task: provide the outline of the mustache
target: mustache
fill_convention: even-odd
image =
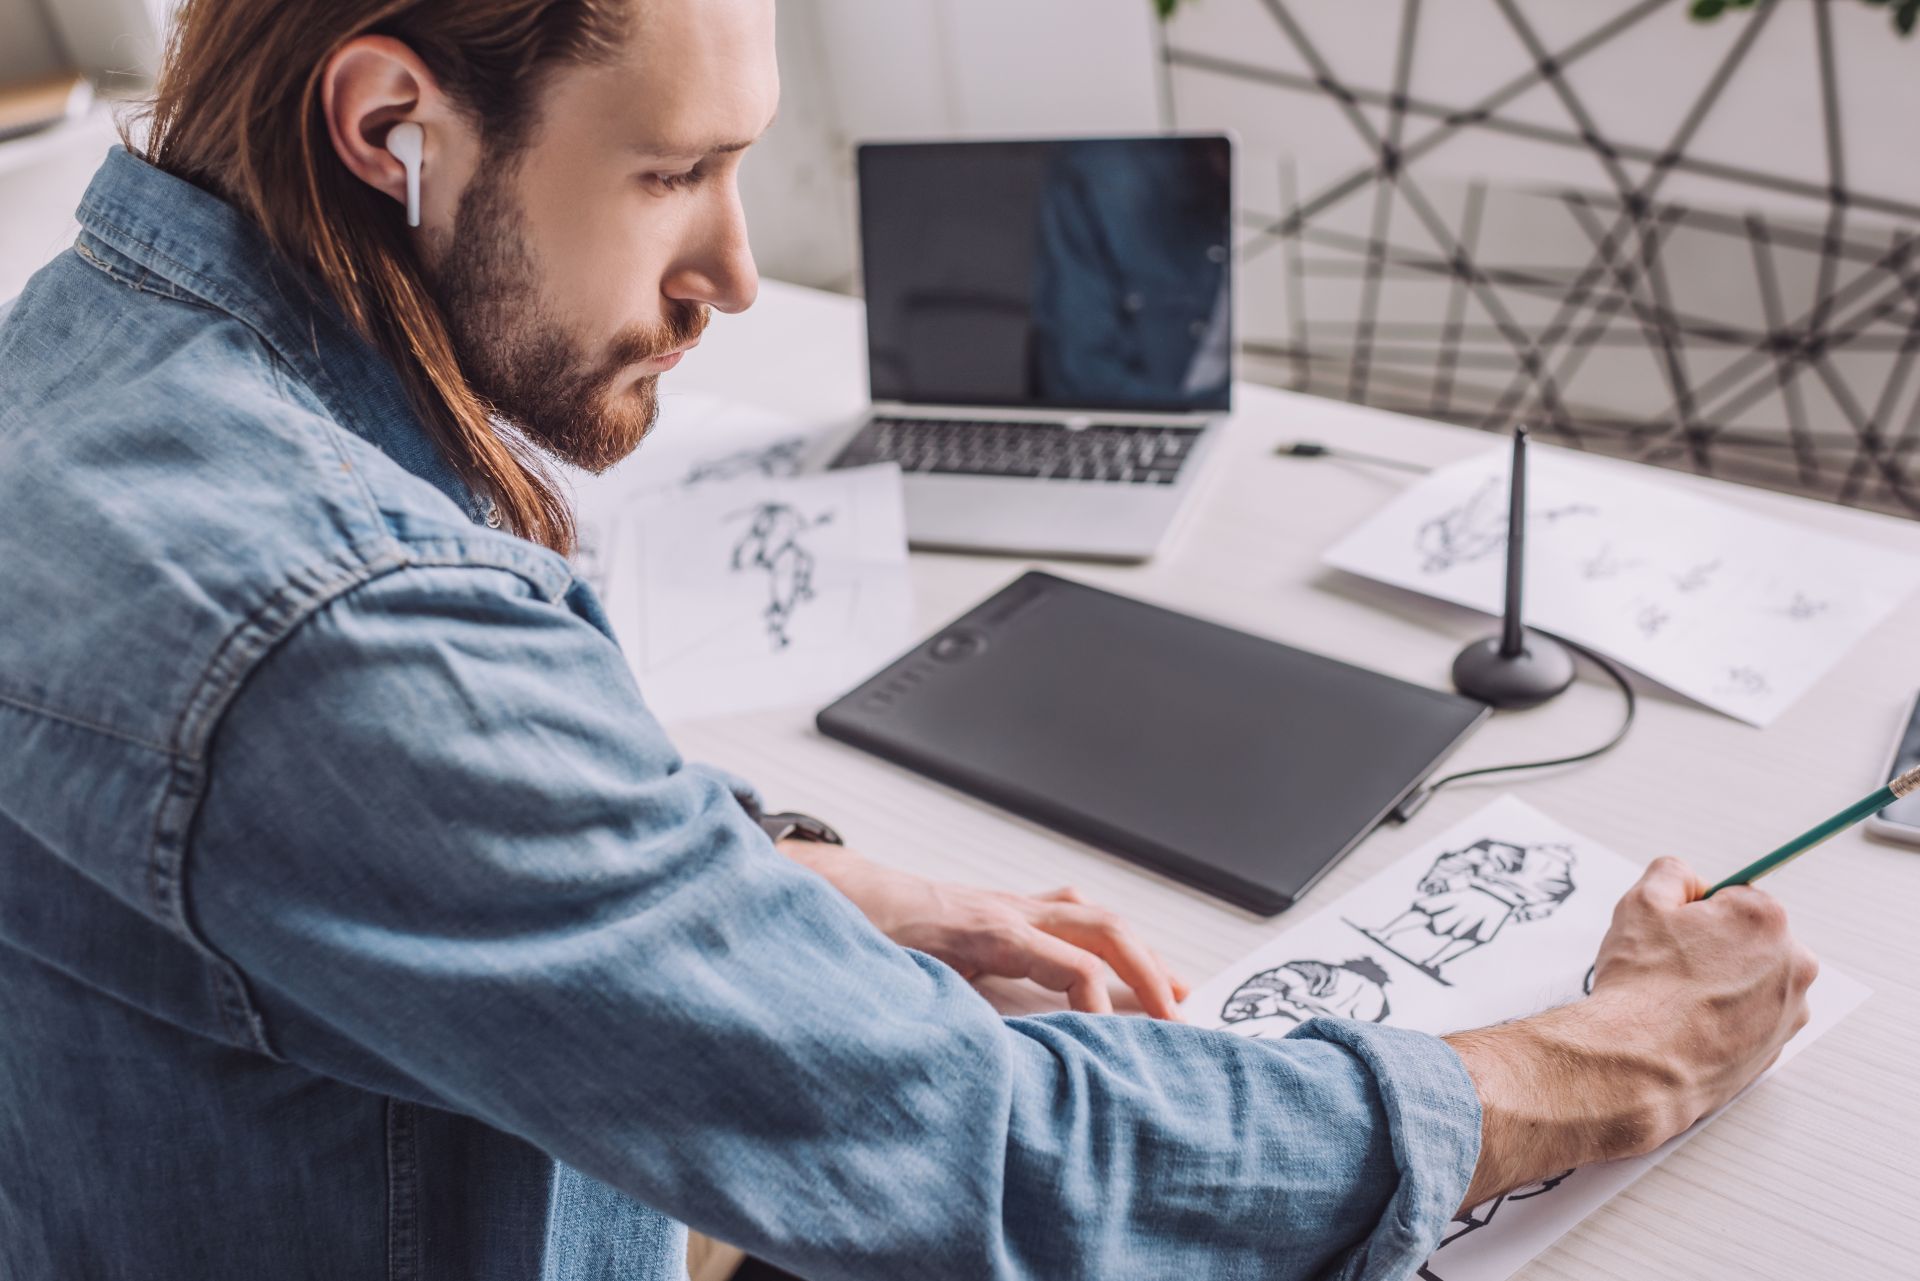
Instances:
[[[656,328],[633,327],[622,332],[611,344],[609,365],[616,369],[643,361],[686,346],[701,337],[711,318],[711,309],[703,304],[681,304],[676,306],[664,324]]]

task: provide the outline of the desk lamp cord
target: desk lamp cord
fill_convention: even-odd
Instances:
[[[1600,654],[1563,636],[1538,628],[1531,628],[1559,642],[1604,670],[1619,688],[1624,698],[1624,715],[1616,732],[1603,744],[1578,754],[1543,760],[1477,768],[1449,774],[1414,791],[1390,813],[1389,819],[1396,824],[1406,823],[1440,788],[1468,778],[1576,764],[1596,758],[1612,750],[1624,740],[1635,719],[1637,704],[1635,692],[1627,676],[1617,664]]]

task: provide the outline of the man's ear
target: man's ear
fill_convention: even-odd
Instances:
[[[406,168],[386,145],[391,128],[404,121],[417,122],[423,129],[420,188],[423,226],[450,226],[458,195],[469,176],[454,159],[472,153],[471,129],[449,101],[425,65],[404,42],[387,36],[360,36],[341,46],[329,59],[321,76],[321,103],[333,148],[347,169],[367,185],[394,199],[404,226],[407,191]]]

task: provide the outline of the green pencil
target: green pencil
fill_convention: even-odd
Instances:
[[[1875,792],[1712,886],[1703,899],[1729,886],[1749,884],[1831,837],[1898,800],[1920,789],[1920,765],[1901,774]]]

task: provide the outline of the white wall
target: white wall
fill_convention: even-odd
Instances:
[[[30,78],[69,67],[87,74],[104,93],[142,92],[157,68],[163,19],[176,0],[0,0],[0,81]],[[32,273],[71,242],[78,228],[72,214],[94,170],[117,137],[107,107],[98,105],[88,117],[46,133],[0,142],[0,301],[14,296]]]
[[[1144,132],[1158,131],[1162,118],[1151,3],[1142,0],[782,0],[779,11],[783,98],[780,122],[748,158],[743,169],[743,193],[762,271],[778,279],[845,289],[857,279],[851,149],[858,141],[912,138]]]
[[[98,106],[86,119],[61,128],[57,134],[30,136],[0,144],[0,302],[16,295],[33,272],[71,244],[79,226],[72,215],[91,176],[117,136],[104,106]]]
[[[923,137],[1139,132],[1158,130],[1162,119],[1151,4],[1143,0],[779,0],[778,37],[783,83],[780,120],[744,162],[741,183],[755,249],[764,275],[843,291],[857,286],[852,149],[857,140]],[[9,296],[75,233],[71,212],[112,135],[102,121],[54,145],[35,145],[32,162],[0,160],[0,297]],[[67,21],[76,30],[93,29],[144,4],[157,16],[170,9],[174,0],[104,0],[96,6],[80,5]],[[0,23],[0,45],[20,47],[28,36],[52,48],[52,27],[37,18],[32,25]],[[146,56],[152,42],[132,39],[118,46]],[[32,6],[36,15],[41,0],[0,0],[0,5]]]

